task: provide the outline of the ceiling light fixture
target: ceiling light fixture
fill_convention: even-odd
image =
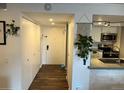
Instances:
[[[53,22],[50,24],[55,25],[55,23]]]
[[[46,11],[50,11],[52,9],[52,5],[50,3],[46,3],[44,6],[44,8]]]
[[[103,24],[101,23],[103,22],[98,22],[99,25]]]
[[[54,20],[51,18],[48,20],[51,22]]]
[[[110,22],[106,22],[105,21],[104,26],[109,26],[110,28]]]
[[[3,9],[3,11],[7,11],[7,9]]]
[[[105,21],[104,26],[108,26],[108,23],[106,22]]]

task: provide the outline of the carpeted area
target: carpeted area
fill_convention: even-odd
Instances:
[[[32,83],[29,89],[30,90],[67,90],[68,88],[68,86],[66,78],[66,73],[65,69],[60,66],[62,65],[43,65],[41,69],[39,71]]]

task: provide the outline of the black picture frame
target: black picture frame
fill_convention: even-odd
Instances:
[[[5,21],[0,21],[0,45],[6,45],[6,25]]]

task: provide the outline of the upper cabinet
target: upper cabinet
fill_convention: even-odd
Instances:
[[[101,27],[101,32],[104,33],[117,33],[117,27]]]
[[[92,26],[92,30],[90,31],[90,35],[91,35],[95,43],[96,42],[101,42],[101,33],[117,33],[117,27],[111,27],[97,26]]]

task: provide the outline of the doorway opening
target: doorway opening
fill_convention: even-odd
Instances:
[[[32,20],[36,23],[40,25],[41,36],[41,40],[40,44],[41,48],[40,53],[41,51],[41,68],[43,68],[47,67],[46,70],[52,69],[48,67],[53,66],[55,69],[57,65],[58,66],[66,72],[65,78],[66,79],[70,86],[71,82],[70,84],[71,80],[72,66],[71,60],[72,62],[72,52],[73,46],[72,44],[74,36],[73,37],[74,33],[73,29],[74,25],[74,16],[73,14],[69,14],[51,13],[38,13],[28,12],[24,12],[24,16],[27,17]],[[46,71],[45,73],[47,73]],[[36,76],[37,78],[37,75]]]

